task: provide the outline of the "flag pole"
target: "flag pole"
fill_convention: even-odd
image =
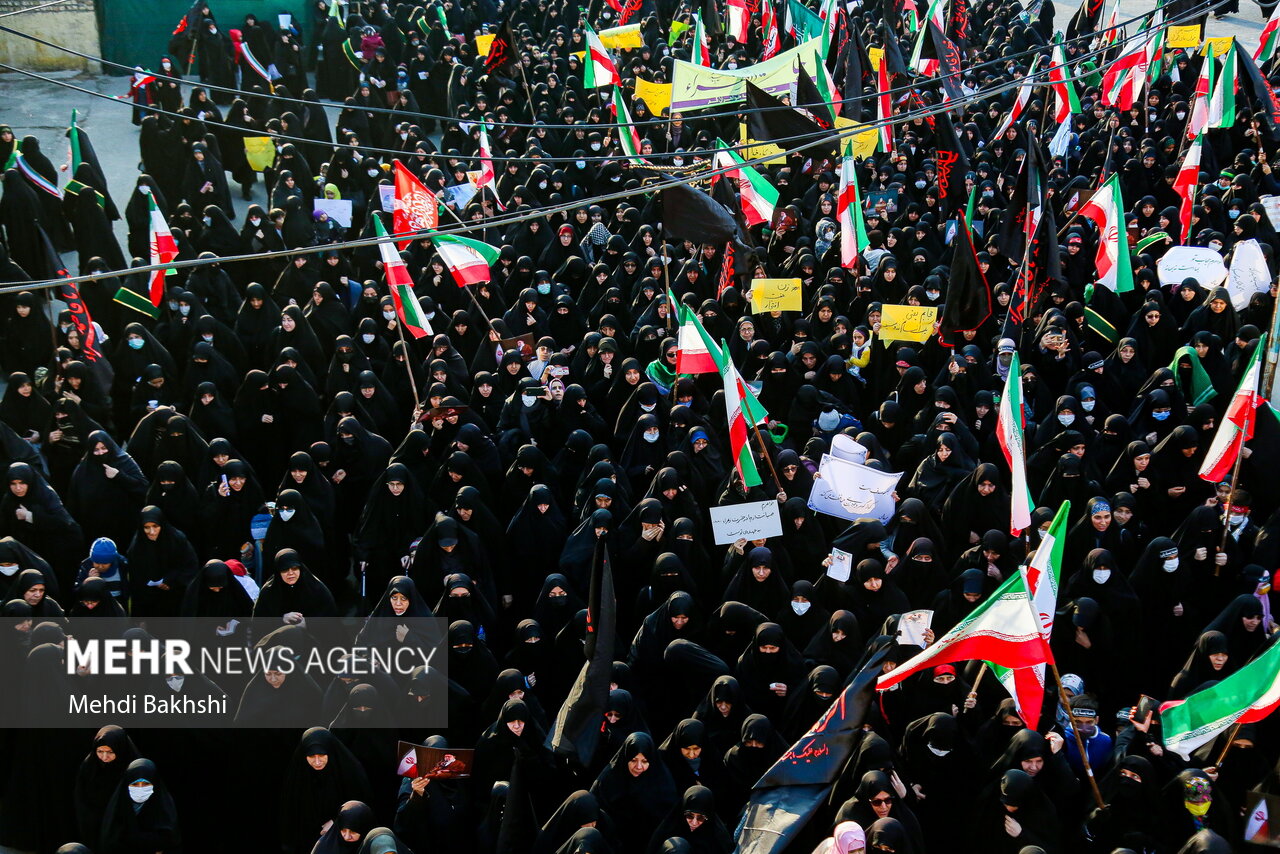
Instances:
[[[1243,724],[1242,720],[1238,720],[1231,730],[1225,744],[1213,764],[1215,768],[1220,765],[1224,760],[1235,740]]]
[[[1082,204],[1063,225],[1060,229],[1057,236],[1060,239],[1079,215],[1079,211],[1083,208]],[[1099,187],[1106,181],[1109,176],[1106,171],[1106,161],[1098,183],[1094,188],[1092,192],[1096,192]],[[1108,140],[1107,149],[1107,161],[1109,163],[1111,147],[1115,137],[1115,130],[1113,129]]]
[[[491,332],[494,331],[491,320],[478,300],[471,288],[470,284],[464,284],[464,289],[475,305],[480,314],[484,319]],[[442,206],[444,210],[450,214],[458,224],[466,228],[466,223],[462,221],[455,211],[446,204]]]
[[[977,700],[978,689],[982,680],[989,668],[988,662],[983,661],[979,672],[967,696],[968,698]],[[967,712],[969,708],[963,708],[961,713]]]
[[[1100,809],[1106,807],[1089,761],[1087,753],[1074,713],[1062,684],[1061,677],[1055,662],[1051,660],[1048,664],[1052,671],[1054,679],[1057,685],[1059,700],[1070,719],[1072,730],[1090,786],[1093,795],[1097,805]]]
[[[1229,525],[1230,512],[1232,508],[1232,498],[1237,488],[1245,449],[1245,440],[1249,427],[1249,420],[1254,408],[1253,406],[1248,406],[1243,414],[1243,419],[1240,431],[1236,456],[1233,466],[1229,493],[1224,504],[1223,517],[1223,531],[1221,540],[1217,551],[1221,554],[1225,549],[1227,540],[1230,536]],[[1221,568],[1215,561],[1214,574],[1215,578],[1220,575]],[[1258,390],[1252,389],[1255,396]]]
[[[413,355],[403,333],[403,328],[404,324],[402,319],[397,318],[397,331],[406,356],[405,360],[406,370],[409,376],[411,389],[413,395],[415,416],[414,423],[417,424],[417,419],[422,409],[421,402],[416,384],[416,379],[412,367],[411,359]]]
[[[761,433],[759,432],[758,424],[754,423],[754,418],[747,419],[752,421],[752,428],[759,443],[761,450],[779,493],[785,494],[785,490],[773,462]],[[744,415],[746,415],[746,407],[744,407]]]

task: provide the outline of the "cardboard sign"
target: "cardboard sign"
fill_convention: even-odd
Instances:
[[[809,509],[851,521],[873,518],[886,523],[893,517],[896,506],[892,494],[902,473],[883,472],[877,469],[824,454],[820,462],[819,477],[815,478],[808,502]]]
[[[896,341],[925,342],[933,333],[933,327],[937,319],[937,306],[927,306],[883,305],[881,311],[881,325],[879,334],[886,347]]]
[[[478,56],[483,57],[487,57],[492,43],[497,34],[482,34],[475,37],[475,44]]]
[[[855,159],[865,159],[874,154],[879,144],[879,132],[877,128],[860,124],[844,117],[836,116],[835,121],[835,128],[843,133],[853,128],[854,132],[844,137],[849,151]]]
[[[792,279],[755,279],[751,281],[750,298],[754,313],[760,313],[775,311],[802,311],[801,278]]]
[[[872,70],[878,70],[883,59],[884,55],[884,49],[879,47],[869,47],[867,51],[870,66]]]
[[[1201,56],[1207,56],[1210,47],[1212,47],[1214,58],[1222,58],[1230,49],[1233,38],[1232,36],[1222,36],[1220,37],[1210,37],[1205,39],[1200,51]]]
[[[1189,48],[1194,49],[1200,45],[1201,27],[1195,24],[1183,26],[1170,26],[1167,31],[1166,42],[1166,47],[1171,49],[1176,48]]]
[[[928,647],[923,633],[929,629],[934,612],[930,610],[917,610],[902,614],[898,623],[897,639],[899,644],[910,645],[916,645],[922,648]]]
[[[1210,289],[1221,285],[1227,279],[1228,271],[1221,255],[1213,249],[1206,247],[1177,246],[1170,249],[1162,256],[1156,268],[1161,285],[1177,287],[1186,278],[1194,278],[1202,288]]]
[[[640,24],[632,24],[623,26],[600,30],[598,34],[604,47],[608,49],[637,49],[643,47],[644,43]]]
[[[1254,294],[1268,292],[1271,284],[1271,276],[1268,263],[1258,241],[1252,238],[1235,243],[1226,287],[1231,295],[1233,307],[1239,311],[1247,307]]]
[[[852,574],[852,554],[836,548],[833,548],[830,554],[831,563],[827,568],[826,575],[839,582],[847,582]]]
[[[401,757],[396,771],[399,776],[413,778],[427,777],[432,778],[459,779],[470,777],[474,761],[474,750],[463,748],[433,748],[402,741],[399,741],[396,753]]]
[[[779,505],[776,500],[771,499],[766,501],[708,508],[716,545],[724,545],[733,543],[740,539],[753,540],[780,536],[782,532],[782,522]]]
[[[327,214],[329,219],[334,221],[345,228],[350,228],[352,220],[352,200],[339,199],[335,200],[318,198],[314,202],[313,210],[318,212],[322,211]]]
[[[671,103],[672,85],[668,83],[655,83],[636,77],[634,99],[642,100],[653,114],[658,115],[668,111]]]
[[[252,171],[261,172],[272,165],[276,153],[273,140],[270,136],[244,137],[244,146],[247,160]]]

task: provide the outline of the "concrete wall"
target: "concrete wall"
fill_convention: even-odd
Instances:
[[[94,0],[68,0],[57,5],[0,17],[0,24],[77,50],[93,56],[102,56]],[[98,64],[8,33],[0,33],[0,62],[24,69],[47,71],[66,70],[99,72]],[[11,13],[37,6],[48,0],[0,0],[0,13]]]

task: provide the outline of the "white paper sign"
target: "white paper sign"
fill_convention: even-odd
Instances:
[[[852,566],[852,554],[834,547],[831,552],[831,563],[827,569],[826,575],[839,582],[847,582],[851,576]]]
[[[314,202],[314,211],[322,211],[327,214],[329,218],[345,228],[350,228],[352,221],[352,201],[343,199],[334,200],[317,198]]]
[[[871,518],[886,523],[892,518],[896,507],[892,494],[902,473],[888,473],[829,455],[823,455],[819,468],[819,477],[815,479],[808,503],[809,509],[852,521]]]
[[[1221,255],[1208,247],[1177,246],[1168,250],[1158,263],[1158,276],[1161,284],[1176,287],[1188,278],[1194,278],[1202,288],[1212,288],[1221,285],[1227,279],[1228,272]]]
[[[772,500],[709,508],[715,544],[720,545],[731,544],[740,539],[752,540],[769,538],[782,535],[782,520],[779,506],[776,500]]]
[[[1263,195],[1258,198],[1265,210],[1273,228],[1280,229],[1280,196],[1268,195]]]
[[[917,645],[924,649],[927,645],[924,634],[930,627],[933,614],[933,610],[917,610],[902,614],[898,623],[897,639],[900,644],[907,645]]]
[[[386,212],[394,212],[395,190],[394,185],[388,185],[378,184],[378,191],[382,210]]]
[[[1255,293],[1264,293],[1269,290],[1271,279],[1270,271],[1261,247],[1256,239],[1249,239],[1235,244],[1229,271],[1227,287],[1231,294],[1231,301],[1236,310],[1242,310],[1248,306],[1250,300]]]

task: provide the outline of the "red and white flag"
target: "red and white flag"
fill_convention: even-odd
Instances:
[[[1245,443],[1253,437],[1257,415],[1256,410],[1262,399],[1258,391],[1261,362],[1259,356],[1266,348],[1265,335],[1258,343],[1237,389],[1215,434],[1199,471],[1200,478],[1213,483],[1220,483],[1229,476]]]
[[[394,167],[395,197],[393,216],[393,231],[396,236],[436,229],[438,225],[438,206],[436,197],[397,159],[393,161]],[[412,238],[397,241],[397,246],[401,251],[410,244]]]

